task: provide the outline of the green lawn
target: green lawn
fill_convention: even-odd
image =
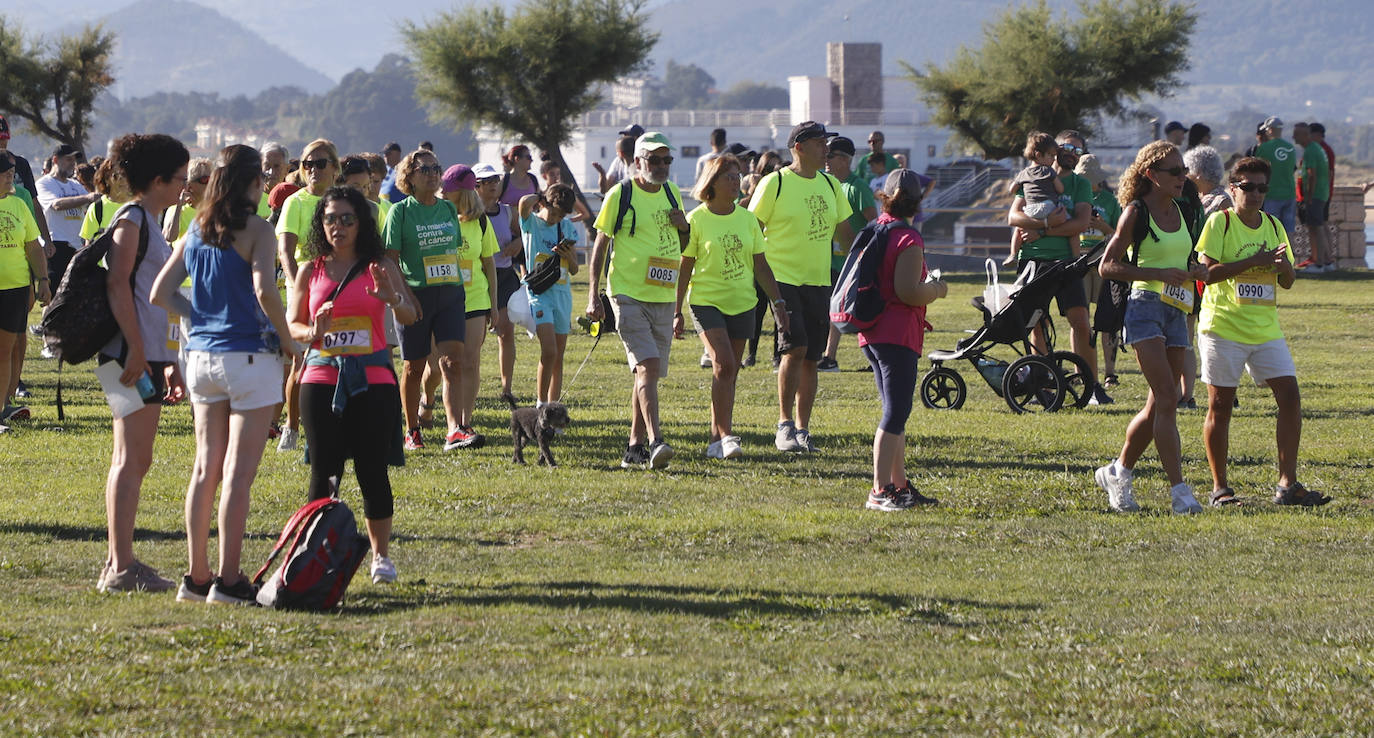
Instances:
[[[362,571],[338,614],[316,615],[182,605],[168,595],[100,595],[93,587],[104,553],[103,484],[110,444],[107,414],[88,366],[63,373],[69,419],[59,428],[51,405],[56,366],[29,354],[35,418],[0,439],[4,469],[0,513],[0,730],[7,734],[154,733],[557,735],[1062,734],[1363,735],[1374,731],[1374,588],[1369,577],[1374,518],[1369,509],[1374,415],[1367,358],[1374,277],[1362,273],[1301,280],[1280,307],[1304,390],[1303,480],[1336,500],[1318,511],[1273,507],[1273,403],[1264,390],[1243,386],[1232,439],[1232,484],[1249,505],[1181,520],[1168,514],[1167,485],[1151,453],[1142,460],[1136,490],[1143,514],[1109,515],[1091,470],[1114,455],[1145,388],[1132,360],[1123,360],[1117,405],[1041,416],[1017,416],[962,364],[971,395],[959,412],[915,411],[909,424],[909,467],[919,489],[942,499],[939,509],[883,514],[862,510],[877,408],[872,381],[851,338],[842,345],[842,374],[823,375],[813,431],[821,453],[784,458],[772,450],[775,385],[766,365],[742,373],[735,421],[747,454],[739,463],[704,459],[709,373],[696,367],[699,343],[680,341],[661,391],[666,432],[679,454],[666,472],[621,471],[630,382],[617,339],[605,339],[567,395],[575,425],[556,444],[559,468],[513,467],[489,344],[478,417],[487,448],[444,454],[435,442],[394,473],[398,586],[374,587]],[[155,465],[144,486],[136,551],[168,576],[185,571],[182,501],[193,452],[188,410],[165,411]],[[255,490],[245,568],[262,562],[286,518],[303,501],[307,473],[296,455],[268,451]],[[966,276],[931,311],[927,349],[948,348],[978,319],[967,303],[981,280]],[[1200,440],[1203,413],[1181,414],[1186,477],[1203,492],[1210,487]],[[531,395],[536,344],[521,340],[518,395]],[[568,378],[593,344],[577,335],[569,343]],[[343,496],[361,509],[351,477]]]

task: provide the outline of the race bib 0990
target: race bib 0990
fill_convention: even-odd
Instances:
[[[1276,283],[1272,279],[1268,281],[1242,281],[1238,280],[1235,284],[1235,297],[1238,304],[1243,305],[1251,305],[1272,306],[1276,305]]]

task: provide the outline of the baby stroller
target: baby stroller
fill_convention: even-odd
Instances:
[[[1093,390],[1090,367],[1074,352],[1053,350],[1054,333],[1048,307],[1055,294],[1071,280],[1080,279],[1099,262],[1105,247],[1104,242],[1072,262],[1031,263],[1014,283],[1014,290],[1004,306],[994,314],[987,307],[982,296],[974,297],[971,302],[983,314],[983,325],[949,351],[930,351],[927,356],[933,366],[919,384],[922,403],[931,409],[959,409],[967,398],[967,387],[962,375],[944,363],[962,359],[968,361],[988,385],[1017,413],[1054,412],[1066,405],[1080,409],[1088,404]],[[1033,353],[1030,337],[1032,329],[1042,324],[1049,354],[1044,356]],[[997,345],[1008,345],[1019,357],[1009,362],[989,356],[988,352]]]

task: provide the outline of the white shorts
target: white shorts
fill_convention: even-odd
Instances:
[[[274,405],[281,402],[283,397],[283,371],[281,358],[275,354],[248,352],[215,353],[200,351],[187,351],[186,382],[191,401],[197,404],[210,404],[228,401],[232,411],[246,411]]]
[[[1237,387],[1243,370],[1248,371],[1256,385],[1263,386],[1268,380],[1280,377],[1296,376],[1296,368],[1285,339],[1281,338],[1260,344],[1245,344],[1204,333],[1200,333],[1197,344],[1201,358],[1201,381],[1206,384],[1221,387]]]

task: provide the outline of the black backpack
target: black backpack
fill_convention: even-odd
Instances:
[[[70,364],[79,364],[95,356],[101,348],[119,333],[119,327],[110,304],[106,285],[108,270],[103,265],[114,243],[114,228],[108,228],[88,246],[73,256],[48,306],[44,309],[41,323],[45,344],[61,361]],[[130,285],[133,290],[138,270],[146,254],[148,243],[148,221],[151,217],[139,204],[131,203],[122,207],[111,222],[116,224],[130,208],[138,208],[143,214],[136,257],[130,277]]]
[[[853,334],[873,327],[887,306],[876,277],[886,255],[888,242],[893,230],[912,229],[907,223],[899,220],[883,223],[872,222],[865,226],[855,239],[832,291],[830,302],[830,321],[840,333]]]
[[[635,185],[633,179],[627,179],[621,183],[618,198],[619,208],[616,219],[611,232],[612,237],[620,231],[627,213],[632,214],[629,235],[634,236],[637,220],[637,216],[631,203],[633,191]],[[665,183],[662,188],[672,209],[678,209],[680,206],[669,184]]]
[[[545,260],[527,274],[524,280],[530,291],[537,295],[542,294],[551,288],[561,278],[561,258],[555,254],[552,258]],[[556,226],[557,239],[560,243],[564,240],[561,227],[562,220]]]

